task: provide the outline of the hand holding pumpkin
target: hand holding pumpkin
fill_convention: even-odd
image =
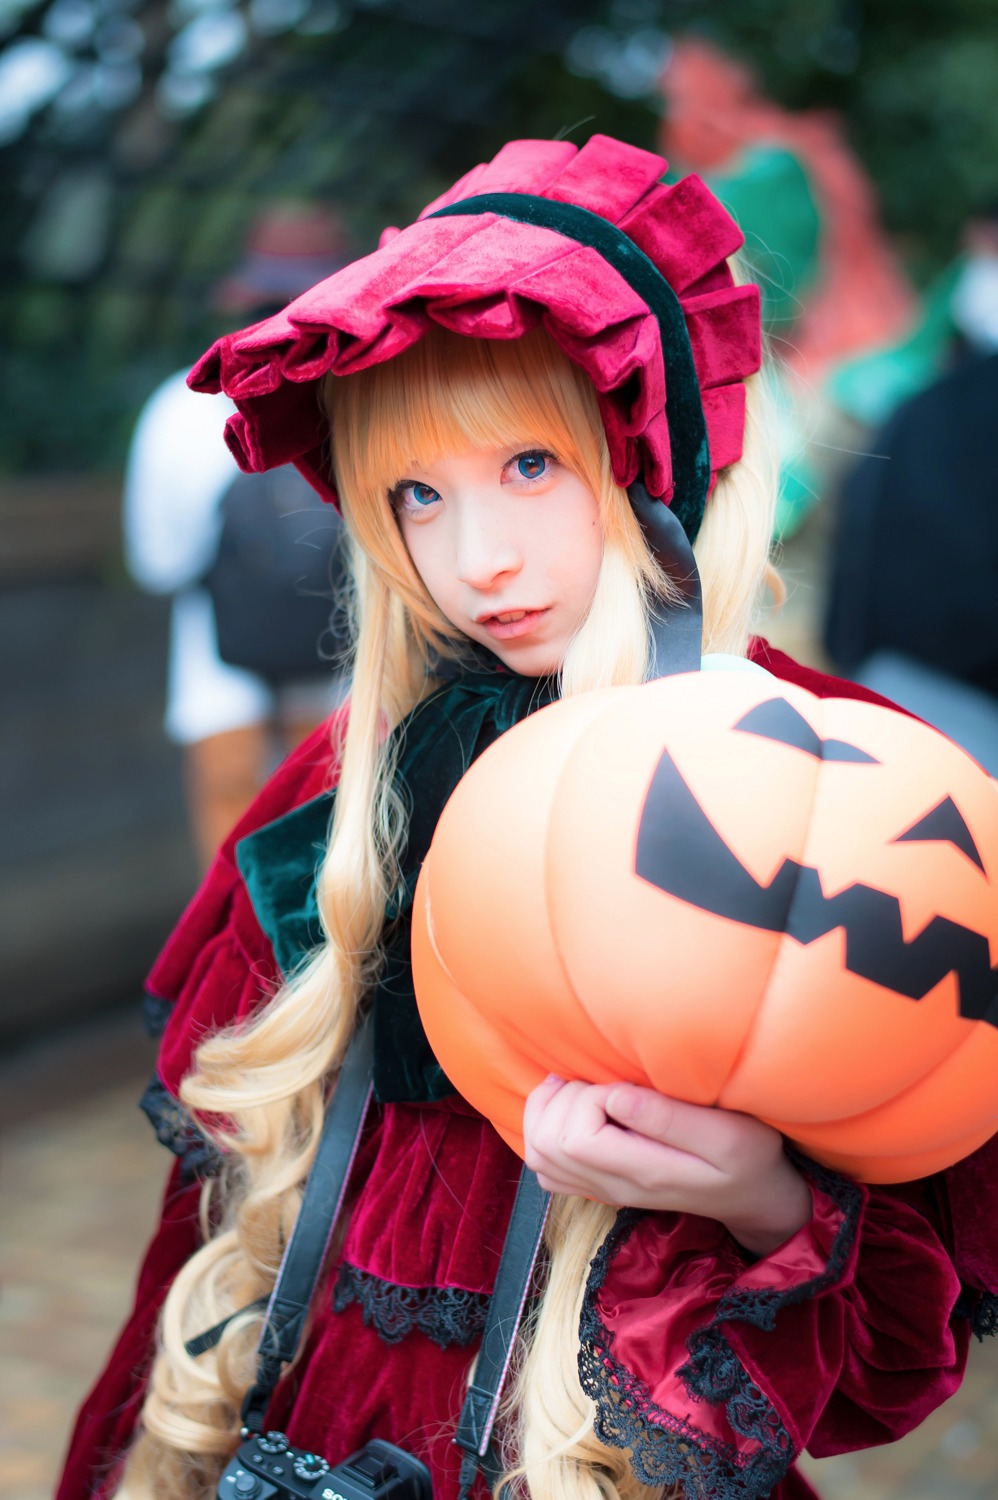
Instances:
[[[525,1160],[547,1190],[584,1196],[617,1205],[697,1214],[719,1220],[744,1247],[757,1255],[767,1254],[794,1234],[811,1216],[811,1195],[804,1181],[783,1152],[780,1133],[751,1116],[727,1110],[692,1105],[632,1084],[584,1084],[551,1076],[530,1093],[524,1111]]]

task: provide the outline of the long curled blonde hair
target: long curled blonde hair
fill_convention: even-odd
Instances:
[[[434,654],[460,649],[454,630],[436,608],[414,569],[386,496],[417,455],[423,464],[457,449],[541,441],[588,484],[598,501],[604,536],[602,565],[589,613],[567,651],[561,674],[563,694],[643,680],[647,656],[649,611],[670,587],[648,554],[625,492],[613,479],[595,393],[589,381],[540,330],[516,341],[476,341],[435,329],[401,357],[325,385],[338,487],[352,542],[356,643],[348,726],[337,751],[340,773],[333,830],[317,883],[324,942],[247,1025],[206,1038],[180,1093],[187,1107],[213,1119],[227,1166],[203,1198],[204,1244],[180,1272],[168,1294],[139,1430],[126,1461],[119,1494],[138,1500],[198,1500],[210,1494],[238,1439],[240,1402],[251,1381],[262,1314],[247,1312],[231,1321],[217,1348],[195,1358],[185,1353],[184,1342],[270,1291],[295,1219],[323,1120],[324,1102],[374,974],[401,826],[386,730],[401,720],[432,687]],[[548,1280],[505,1403],[508,1468],[535,1500],[636,1500],[654,1494],[636,1481],[624,1452],[603,1445],[594,1435],[592,1405],[579,1388],[576,1333],[587,1267],[613,1221],[615,1209],[581,1199],[556,1200],[547,1231]],[[744,457],[717,480],[696,548],[703,586],[705,650],[745,654],[753,611],[767,574],[776,477],[757,381],[750,382]]]

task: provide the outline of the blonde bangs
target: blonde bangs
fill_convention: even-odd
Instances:
[[[598,490],[602,443],[592,442],[593,432],[603,437],[595,393],[587,378],[540,329],[514,340],[471,339],[434,327],[416,344],[393,359],[348,377],[326,381],[333,456],[338,485],[347,505],[350,497],[372,499],[374,491],[385,497],[411,467],[428,465],[449,453],[470,448],[502,447],[520,442],[550,445],[560,460]]]

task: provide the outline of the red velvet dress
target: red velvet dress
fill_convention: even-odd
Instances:
[[[992,1331],[998,1291],[998,1210],[991,1190],[998,1147],[994,1140],[963,1163],[934,1178],[893,1188],[867,1187],[802,1161],[815,1203],[812,1221],[770,1255],[753,1261],[715,1220],[624,1210],[591,1269],[582,1319],[579,1365],[583,1388],[595,1399],[600,1436],[632,1450],[637,1473],[648,1484],[682,1483],[690,1500],[751,1500],[771,1493],[784,1500],[813,1493],[792,1465],[797,1453],[826,1455],[895,1439],[914,1427],[959,1386],[971,1330]],[[318,1298],[306,1355],[275,1395],[268,1423],[334,1463],[375,1435],[399,1443],[431,1464],[437,1500],[455,1500],[460,1456],[450,1440],[494,1278],[520,1165],[487,1123],[454,1095],[428,1102],[380,1104],[354,1171],[355,1200],[344,1244]],[[81,1409],[57,1500],[106,1494],[140,1409],[159,1307],[174,1274],[197,1246],[198,1177],[212,1170],[214,1151],[175,1099],[199,1038],[257,1007],[279,982],[280,970],[234,856],[236,842],[326,791],[335,779],[325,731],[319,730],[283,765],[226,843],[153,970],[149,989],[165,1025],[152,1101],[159,1135],[177,1153],[157,1230],[140,1273],[134,1308],[106,1369]],[[752,655],[776,675],[823,696],[874,696],[802,668],[759,640]]]

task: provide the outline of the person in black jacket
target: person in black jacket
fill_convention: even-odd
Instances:
[[[998,774],[998,468],[994,455],[998,420],[998,354],[972,355],[897,410],[843,484],[824,643],[837,668],[921,715],[962,744],[994,774]]]

